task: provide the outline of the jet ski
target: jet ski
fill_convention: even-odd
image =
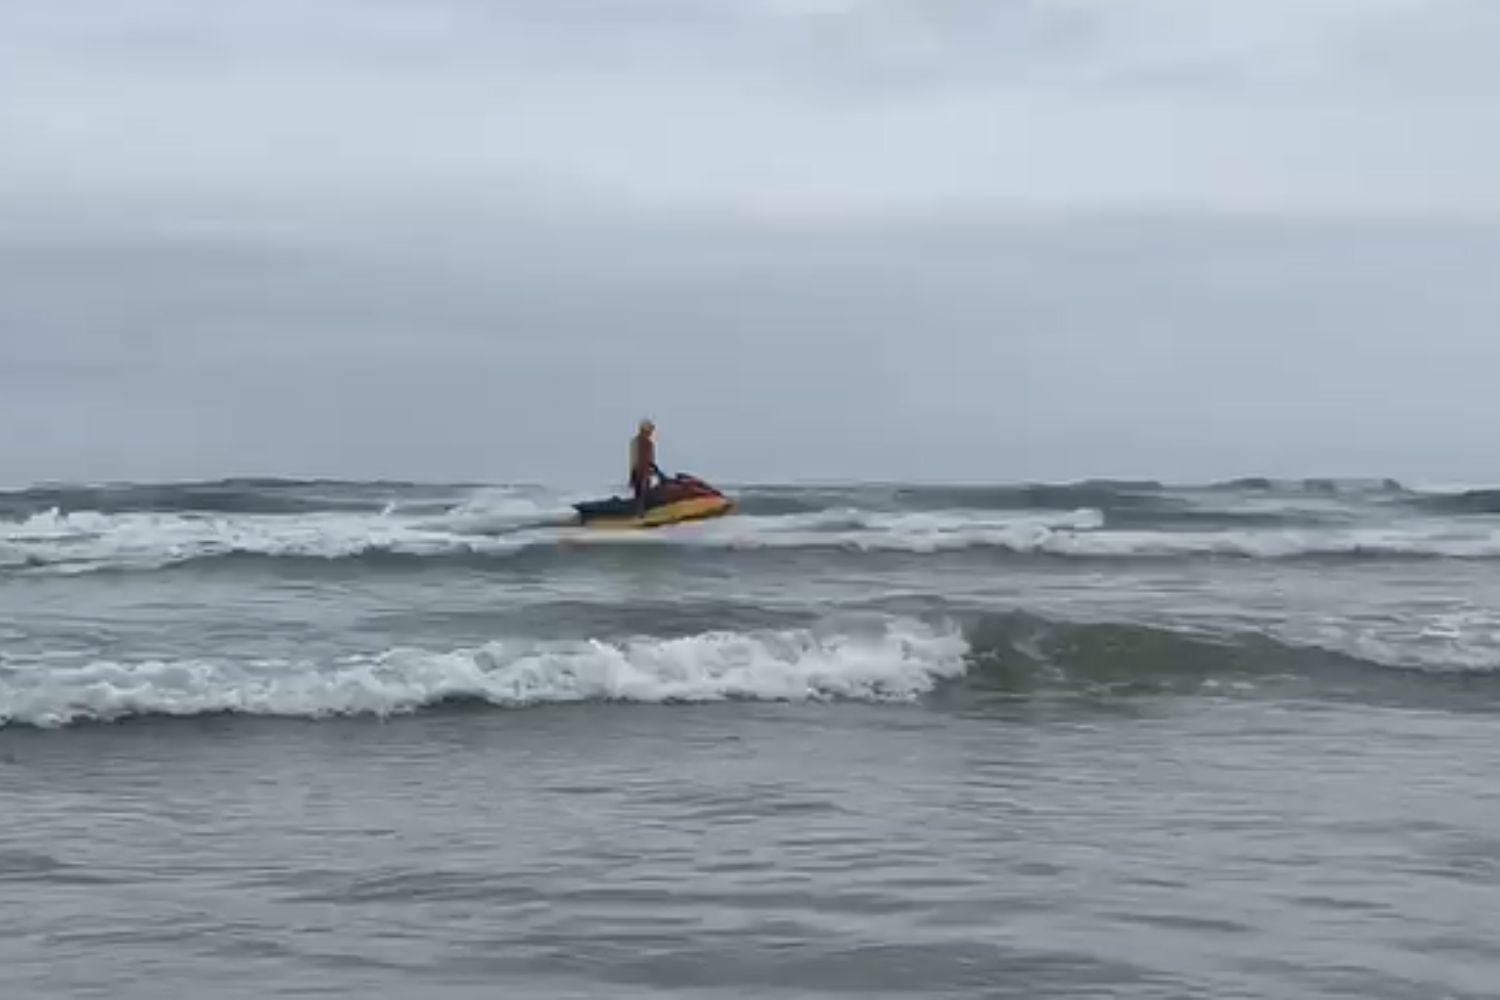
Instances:
[[[633,497],[612,497],[608,499],[574,504],[579,524],[591,528],[641,529],[652,528],[722,516],[734,510],[734,503],[721,492],[694,476],[679,475],[663,480],[647,493],[644,513],[639,513]]]

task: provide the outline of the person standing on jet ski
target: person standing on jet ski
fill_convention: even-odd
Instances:
[[[630,480],[638,517],[644,514],[653,476],[659,481],[666,478],[656,463],[654,434],[656,426],[650,419],[642,419],[638,432],[631,442]]]

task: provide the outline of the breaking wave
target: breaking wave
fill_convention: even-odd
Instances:
[[[0,528],[0,571],[74,574],[101,571],[140,571],[250,559],[292,565],[308,563],[401,566],[460,563],[501,568],[525,554],[608,552],[628,548],[737,551],[804,549],[865,553],[933,554],[972,551],[998,555],[1102,560],[1149,560],[1217,557],[1244,559],[1500,559],[1500,523],[1427,521],[1321,528],[1136,529],[1111,527],[1102,512],[1087,508],[1065,512],[936,511],[887,513],[850,508],[774,516],[749,515],[650,533],[595,533],[564,526],[565,512],[533,501],[511,499],[505,502],[464,506],[435,515],[320,513],[300,516],[63,513],[52,510]]]
[[[41,664],[0,668],[0,723],[57,726],[84,720],[108,721],[139,715],[187,716],[225,713],[313,718],[344,715],[391,716],[451,701],[476,701],[504,707],[587,701],[649,702],[707,702],[733,699],[791,701],[846,699],[874,701],[909,701],[965,670],[968,645],[959,631],[894,620],[874,629],[843,632],[811,629],[753,632],[711,632],[679,638],[539,643],[501,640],[480,647],[441,652],[398,648],[373,657],[353,656],[325,663],[278,660],[239,661],[207,659],[138,662],[94,661],[67,667]]]
[[[1054,693],[1095,698],[1253,694],[1261,684],[1321,684],[1379,698],[1380,681],[1429,693],[1448,684],[1457,709],[1500,704],[1500,660],[1493,647],[1400,647],[1359,636],[1235,633],[1120,622],[1068,622],[1017,611],[935,621],[897,616],[786,629],[705,631],[673,638],[556,641],[498,640],[477,647],[435,651],[409,647],[324,661],[214,658],[136,661],[0,662],[0,725],[46,727],[147,716],[249,715],[316,719],[343,716],[389,717],[452,703],[473,703],[503,708],[582,702],[699,703],[732,700],[793,702],[850,701],[908,703],[933,698],[963,707],[981,705],[989,697],[1022,698]]]
[[[1500,518],[1468,515],[1500,515],[1500,490],[1415,493],[1389,481],[1244,480],[1204,487],[1168,487],[1156,482],[1089,481],[1075,484],[965,487],[860,486],[799,488],[757,487],[736,491],[742,513],[723,521],[626,536],[605,536],[568,527],[574,497],[533,488],[243,479],[157,486],[46,487],[0,495],[0,572],[85,573],[100,571],[147,571],[183,565],[244,564],[406,567],[454,563],[502,568],[518,557],[645,546],[731,551],[797,549],[924,554],[971,551],[999,555],[1106,560],[1207,558],[1272,559],[1500,559]]]

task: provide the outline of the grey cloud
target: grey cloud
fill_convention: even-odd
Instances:
[[[11,28],[1,118],[16,171],[37,184],[60,173],[83,186],[317,187],[464,186],[475,195],[512,177],[659,205],[746,211],[881,211],[904,206],[1115,206],[1148,203],[1249,211],[1461,214],[1500,211],[1493,178],[1500,173],[1500,31],[1492,6],[1459,0],[1433,7],[1400,0],[1267,0],[1255,3],[1117,2],[741,2],[297,4],[276,0],[254,6],[219,3],[37,8]]]
[[[5,480],[279,473],[575,480],[617,476],[622,435],[644,409],[660,419],[668,461],[722,478],[1216,476],[1254,472],[1482,478],[1491,463],[1500,267],[1500,14],[1486,2],[1347,1],[829,0],[507,2],[31,4],[0,1],[0,451]]]

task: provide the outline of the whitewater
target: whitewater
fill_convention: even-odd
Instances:
[[[562,546],[671,545],[727,549],[842,549],[920,553],[985,548],[1014,553],[1102,559],[1177,558],[1218,555],[1270,559],[1352,556],[1500,560],[1500,503],[1484,491],[1432,495],[1383,490],[1362,505],[1352,498],[1307,500],[1305,485],[1286,487],[1278,498],[1256,497],[1243,486],[1199,493],[1078,487],[1074,497],[1102,504],[1066,509],[1027,508],[1026,490],[998,496],[952,491],[953,507],[936,506],[942,493],[911,490],[905,498],[872,488],[792,497],[783,492],[750,493],[742,516],[655,533],[580,532],[572,522],[569,504],[587,495],[548,495],[542,491],[476,487],[444,504],[429,497],[404,502],[400,485],[381,493],[349,483],[351,495],[322,501],[300,483],[270,484],[246,492],[238,508],[221,494],[210,504],[185,486],[174,499],[171,486],[151,489],[166,497],[163,510],[141,509],[125,489],[111,504],[90,491],[0,494],[0,509],[13,515],[0,523],[0,568],[73,573],[110,570],[154,570],[194,561],[239,556],[336,560],[384,554],[415,557],[506,556]],[[1140,500],[1154,494],[1160,503],[1154,509]],[[1051,501],[1069,496],[1059,488]]]

